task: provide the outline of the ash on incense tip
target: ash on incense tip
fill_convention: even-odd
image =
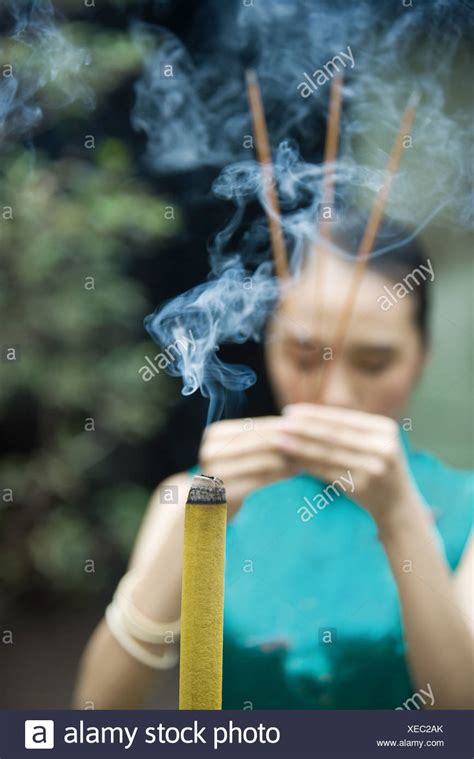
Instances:
[[[187,501],[188,504],[201,504],[218,505],[226,503],[226,494],[223,481],[216,477],[202,474],[194,476],[192,482]]]

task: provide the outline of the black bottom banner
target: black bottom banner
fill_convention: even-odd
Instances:
[[[119,759],[123,757],[246,757],[301,757],[380,759],[384,757],[438,757],[442,759],[474,759],[474,713],[469,711],[225,711],[218,712],[202,711],[12,711],[0,711],[0,759],[18,759],[31,756],[31,750],[44,749],[50,757],[96,759]]]

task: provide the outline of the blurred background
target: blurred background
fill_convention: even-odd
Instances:
[[[28,45],[11,35],[16,22],[8,2],[0,8],[0,118],[8,93],[8,67],[38,66],[53,48],[63,63],[70,43],[89,57],[80,73],[81,97],[68,97],[73,66],[61,66],[35,95],[43,115],[31,114],[29,127],[20,130],[13,119],[0,119],[0,636],[1,708],[67,708],[80,654],[126,565],[131,546],[151,492],[165,475],[193,464],[207,408],[199,397],[180,399],[180,382],[161,374],[145,384],[137,371],[158,350],[143,329],[143,318],[161,302],[204,280],[208,271],[207,241],[228,220],[228,206],[213,199],[210,189],[217,170],[208,167],[178,175],[156,176],[144,160],[145,136],[131,127],[136,84],[150,51],[146,38],[139,39],[129,31],[137,21],[167,26],[193,51],[204,51],[214,20],[206,4],[174,0],[104,0],[94,3],[57,0],[54,25],[65,48],[56,47],[59,38],[29,38]],[[451,465],[462,468],[473,466],[472,423],[472,307],[473,277],[472,237],[454,225],[441,231],[428,225],[421,236],[436,273],[433,296],[431,361],[409,412],[414,444],[431,450]],[[228,351],[229,356],[262,371],[259,349],[252,344]],[[321,160],[325,120],[315,121],[312,144],[305,143],[308,160]],[[466,63],[461,57],[452,72],[453,98],[465,99]],[[243,416],[249,416],[265,391],[259,384],[251,390]],[[177,441],[171,431],[179,424],[190,432]],[[373,140],[384,140],[373,114]],[[23,117],[30,108],[25,94]]]

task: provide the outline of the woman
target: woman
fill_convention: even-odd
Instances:
[[[427,295],[429,266],[413,243],[371,260],[358,293],[348,333],[337,356],[331,355],[334,329],[348,290],[353,264],[349,256],[338,256],[326,249],[319,285],[309,271],[288,289],[267,326],[265,357],[271,387],[281,414],[216,422],[206,429],[200,446],[199,470],[225,480],[229,509],[226,568],[223,708],[474,708],[472,574],[474,563],[471,508],[474,483],[472,474],[448,469],[429,454],[413,452],[404,431],[412,426],[404,411],[427,359]],[[152,500],[117,598],[93,636],[84,655],[74,702],[78,708],[142,708],[153,687],[166,683],[163,671],[177,662],[184,506],[192,475],[184,471],[161,483]],[[353,249],[360,227],[349,238],[338,228],[332,235],[342,251]],[[407,297],[387,301],[387,290],[407,278]],[[326,360],[332,362],[323,406],[317,394]]]

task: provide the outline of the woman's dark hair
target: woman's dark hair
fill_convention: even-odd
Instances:
[[[412,294],[416,301],[415,319],[425,347],[429,344],[429,326],[428,322],[429,306],[429,283],[420,266],[425,265],[428,259],[420,242],[411,231],[406,229],[389,219],[385,218],[380,225],[373,249],[376,255],[371,255],[367,265],[371,269],[384,275],[392,281],[403,283],[403,279],[416,270],[421,274],[416,280],[417,284],[412,290]],[[352,213],[342,216],[341,220],[334,223],[332,231],[332,239],[335,245],[351,258],[355,257],[367,223],[367,216],[359,213]]]

